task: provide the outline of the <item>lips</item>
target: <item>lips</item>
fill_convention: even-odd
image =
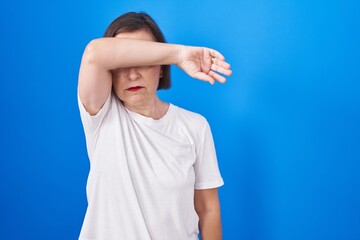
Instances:
[[[125,90],[132,91],[137,91],[143,88],[144,87],[139,86],[136,86],[128,88]]]

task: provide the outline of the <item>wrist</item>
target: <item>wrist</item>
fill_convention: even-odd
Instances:
[[[176,50],[174,55],[175,57],[175,65],[179,66],[182,62],[183,61],[183,57],[184,49],[186,46],[182,45],[174,45],[176,46]]]

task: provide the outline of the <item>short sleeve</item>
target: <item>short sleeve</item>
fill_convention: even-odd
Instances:
[[[216,153],[213,138],[210,127],[207,121],[205,120],[204,126],[202,129],[202,134],[200,135],[196,145],[196,154],[197,152],[196,160],[194,165],[195,175],[195,189],[207,189],[221,187],[224,183],[223,179],[222,179],[218,165]]]
[[[101,123],[106,116],[108,112],[110,107],[111,97],[112,93],[111,95],[110,93],[106,101],[100,110],[96,115],[90,115],[86,110],[83,104],[80,99],[79,94],[77,92],[78,104],[81,118],[84,129],[86,134],[96,131],[96,129],[98,129],[101,124]]]
[[[79,94],[77,94],[78,98],[78,104],[82,123],[84,130],[85,135],[88,154],[91,159],[91,157],[94,151],[98,136],[99,136],[102,123],[105,119],[108,114],[109,110],[111,106],[112,94],[109,94],[109,95],[106,101],[100,110],[96,115],[90,115],[86,110],[83,104],[80,99]]]

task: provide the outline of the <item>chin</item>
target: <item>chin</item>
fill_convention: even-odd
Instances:
[[[145,103],[146,101],[146,99],[141,95],[138,94],[131,96],[123,98],[124,99],[121,99],[124,104],[127,105],[141,105]]]

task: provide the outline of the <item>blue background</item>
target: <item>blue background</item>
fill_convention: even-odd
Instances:
[[[217,148],[219,164],[225,183],[220,190],[224,239],[273,240],[360,239],[360,56],[360,2],[356,1],[234,0],[212,1],[134,1],[69,1],[33,1],[15,0],[0,2],[1,62],[0,100],[1,106],[0,197],[0,239],[77,239],[86,209],[85,185],[89,168],[83,131],[78,112],[76,94],[78,70],[83,49],[91,39],[101,37],[108,24],[123,12],[144,10],[151,14],[161,27],[169,42],[212,47],[221,51],[232,65],[233,74],[225,85],[212,85],[199,81],[193,80],[176,67],[172,68],[173,88],[159,93],[163,99],[206,116],[211,124]]]

